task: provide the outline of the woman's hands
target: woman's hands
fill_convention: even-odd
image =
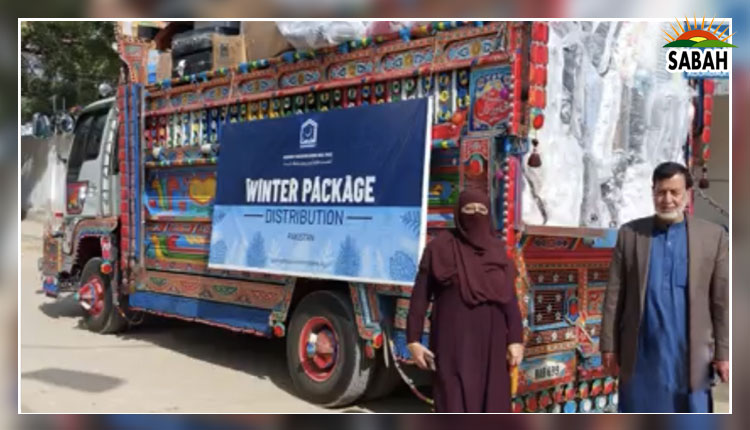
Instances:
[[[520,365],[523,358],[524,346],[520,343],[513,343],[508,345],[507,350],[507,356],[508,366],[512,367]]]
[[[412,342],[407,345],[407,347],[416,364],[420,369],[427,370],[435,370],[434,357],[434,353],[427,348],[419,342]]]

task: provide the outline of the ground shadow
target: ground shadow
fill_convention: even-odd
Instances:
[[[174,319],[148,316],[147,323],[130,328],[127,332],[120,334],[122,338],[147,342],[205,362],[243,372],[271,382],[279,388],[292,395],[297,396],[287,369],[285,339],[274,338],[270,339],[230,331],[197,323],[193,323]],[[338,410],[344,412],[429,412],[429,406],[417,399],[405,386],[391,396],[381,399],[358,403]]]
[[[271,381],[278,387],[290,393],[294,392],[293,384],[286,371],[285,344],[283,339],[267,339],[201,324],[166,318],[161,318],[149,315],[144,324],[132,327],[125,332],[118,335],[123,338],[136,340],[153,344],[199,360],[253,375]]]
[[[55,368],[46,368],[38,370],[22,373],[20,378],[25,379],[36,380],[44,383],[90,393],[99,393],[114,389],[124,383],[122,379],[100,374],[75,370]]]
[[[60,318],[78,318],[84,316],[84,311],[76,300],[73,294],[69,294],[67,295],[61,296],[55,299],[49,299],[52,301],[46,301],[39,305],[39,309],[46,315],[51,318],[57,319]]]

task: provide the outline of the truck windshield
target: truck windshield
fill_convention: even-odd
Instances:
[[[67,182],[74,182],[78,180],[81,168],[85,161],[98,159],[102,136],[106,122],[108,109],[103,109],[90,113],[86,114],[79,119],[76,126],[73,143],[68,161]]]

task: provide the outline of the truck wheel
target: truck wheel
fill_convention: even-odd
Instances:
[[[101,272],[100,267],[102,262],[102,258],[92,258],[87,262],[82,271],[78,290],[76,295],[82,306],[86,311],[84,322],[87,328],[91,331],[104,334],[115,333],[121,331],[127,326],[127,322],[115,307],[112,300],[111,281],[109,276]]]
[[[364,342],[359,336],[350,299],[346,295],[332,291],[317,291],[303,298],[292,316],[287,337],[287,362],[291,378],[299,395],[308,401],[330,407],[344,406],[356,401],[366,390],[374,365],[374,360],[367,359],[364,353]]]

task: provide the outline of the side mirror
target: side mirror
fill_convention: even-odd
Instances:
[[[104,98],[108,97],[113,94],[113,89],[111,85],[109,83],[103,82],[98,85],[98,91],[101,97]]]
[[[69,133],[73,132],[75,124],[75,120],[73,118],[70,114],[65,113],[59,116],[58,121],[58,129],[65,133]]]
[[[45,114],[35,113],[32,118],[33,129],[32,132],[33,136],[37,138],[44,138],[49,137],[52,133],[51,123],[49,119]]]

